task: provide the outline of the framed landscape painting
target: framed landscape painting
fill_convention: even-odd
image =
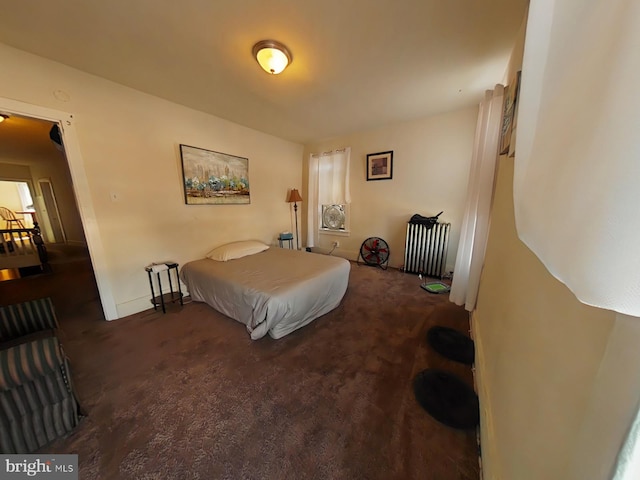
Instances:
[[[367,155],[367,181],[374,180],[392,179],[393,167],[393,151],[387,151]]]
[[[511,142],[515,140],[515,136],[514,134],[516,118],[518,95],[521,75],[521,71],[518,71],[514,79],[511,80],[511,84],[505,90],[505,97],[503,109],[503,115],[500,140],[499,154],[506,154],[510,153]]]
[[[250,189],[248,173],[248,159],[241,157],[180,144],[185,202],[188,205],[221,204],[250,204]]]

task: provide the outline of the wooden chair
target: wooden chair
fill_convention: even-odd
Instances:
[[[0,217],[5,220],[5,228],[9,230],[16,228],[17,229],[24,229],[26,228],[22,220],[16,217],[16,214],[11,210],[5,207],[0,207]]]

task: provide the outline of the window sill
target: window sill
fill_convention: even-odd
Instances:
[[[346,237],[350,236],[350,231],[346,230],[337,230],[319,228],[319,234],[323,235],[342,236]]]

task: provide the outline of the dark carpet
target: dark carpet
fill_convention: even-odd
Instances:
[[[80,401],[88,415],[71,435],[45,448],[46,453],[79,453],[81,479],[479,479],[476,431],[460,431],[441,424],[424,411],[413,395],[412,379],[426,368],[443,368],[474,384],[470,367],[443,358],[424,344],[425,333],[432,326],[443,325],[463,331],[469,330],[467,312],[449,303],[446,295],[431,295],[420,288],[420,279],[410,274],[353,264],[348,291],[339,308],[284,338],[251,341],[243,325],[220,314],[203,304],[170,305],[166,315],[150,310],[113,322],[104,322],[87,261],[85,270],[56,264],[49,286],[29,279],[8,282],[28,287],[27,294],[12,286],[11,298],[51,295],[59,313],[63,345],[70,361]],[[6,301],[6,285],[1,286],[0,301]],[[141,268],[140,282],[148,281]]]

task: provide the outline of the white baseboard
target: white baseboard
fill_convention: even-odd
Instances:
[[[116,305],[118,317],[116,318],[119,319],[153,308],[153,304],[151,302],[151,291],[149,294],[143,297],[141,297],[122,303]],[[183,298],[189,295],[185,285],[180,281],[180,286]],[[163,289],[163,294],[170,293],[169,287]],[[174,285],[174,292],[176,291]]]
[[[116,304],[117,314],[119,319],[141,312],[148,309],[153,308],[151,301],[151,295],[149,295],[128,301],[124,303]]]
[[[334,256],[344,258],[352,261],[356,261],[359,252],[356,252],[348,250],[342,249],[339,247],[334,249],[323,247],[311,247],[312,253],[317,253],[321,254]]]

